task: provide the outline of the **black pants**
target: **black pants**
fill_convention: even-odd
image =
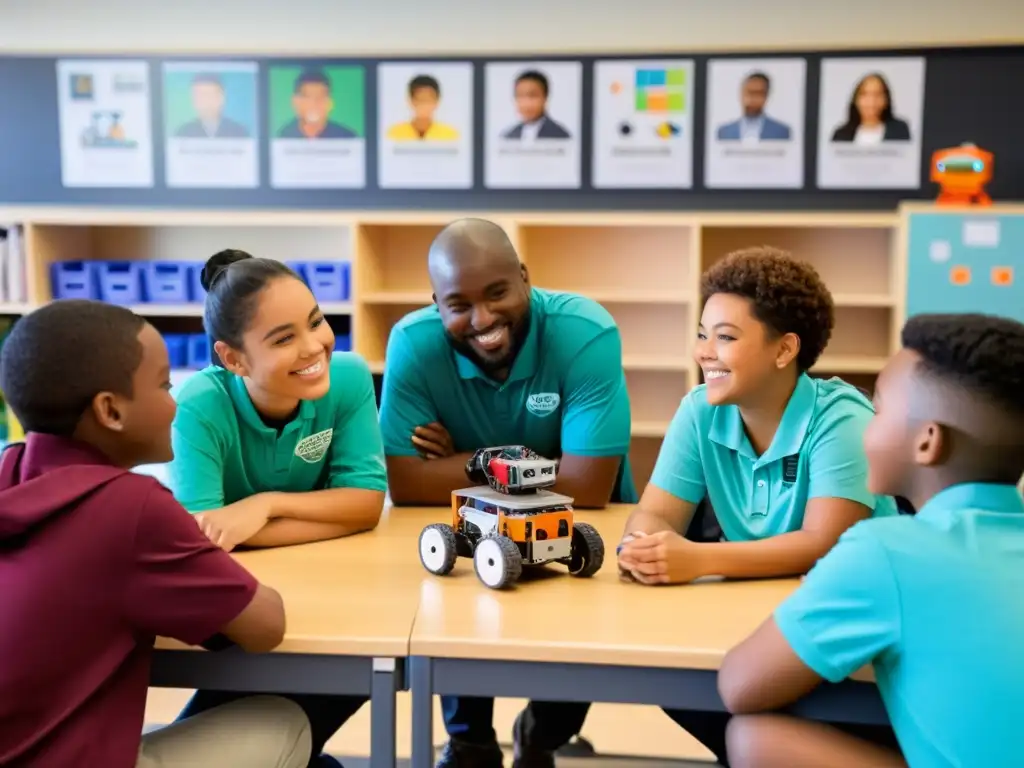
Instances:
[[[279,694],[284,698],[290,699],[299,705],[306,714],[310,722],[312,734],[312,748],[309,766],[312,768],[319,765],[319,756],[323,751],[326,743],[343,724],[354,715],[368,699],[364,697],[305,694]],[[199,691],[192,698],[179,716],[180,720],[254,694],[222,691]]]

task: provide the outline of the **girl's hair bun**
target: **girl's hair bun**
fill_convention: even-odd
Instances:
[[[249,253],[236,249],[225,249],[211,256],[205,263],[200,276],[200,281],[203,288],[208,292],[216,281],[222,276],[230,265],[242,260],[254,258]]]

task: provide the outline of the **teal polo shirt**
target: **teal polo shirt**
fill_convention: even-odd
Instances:
[[[386,492],[386,468],[378,421],[372,375],[364,360],[354,353],[335,353],[330,363],[330,390],[322,399],[301,402],[296,417],[280,430],[266,425],[257,412],[241,378],[215,365],[193,375],[175,392],[178,408],[172,429],[174,456],[168,471],[170,489],[181,504],[192,513],[223,507],[259,493],[271,491],[298,492],[347,487]]]
[[[506,381],[496,382],[449,345],[438,309],[435,305],[411,312],[393,327],[387,347],[380,420],[387,456],[417,456],[411,437],[415,428],[435,421],[442,423],[451,436],[456,452],[469,452],[484,447],[521,443],[551,459],[566,454],[588,457],[623,457],[613,500],[633,504],[637,499],[628,460],[631,424],[629,399],[622,364],[622,346],[619,330],[609,313],[594,301],[576,294],[531,289],[531,325]]]
[[[793,595],[775,610],[774,619],[790,646],[806,665],[827,681],[838,682],[871,662],[881,696],[908,764],[938,768],[1020,765],[1024,755],[1024,617],[1020,597],[1024,592],[1024,501],[1013,485],[963,484],[945,489],[926,503],[915,515],[862,521],[847,531],[830,553],[820,560]]]
[[[799,377],[771,445],[760,457],[756,454],[746,434],[738,405],[714,406],[708,403],[705,385],[699,385],[686,395],[668,429],[650,483],[675,496],[696,505],[708,497],[726,541],[758,540],[801,529],[806,505],[810,499],[831,497],[852,500],[871,509],[876,517],[898,514],[892,497],[877,497],[867,492],[867,463],[862,444],[863,433],[873,415],[872,405],[858,389],[838,379],[817,380],[805,374]]]

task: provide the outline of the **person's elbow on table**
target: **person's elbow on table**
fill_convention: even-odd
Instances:
[[[610,502],[618,475],[621,460],[618,456],[604,457],[584,457],[565,454],[559,462],[555,491],[574,498],[574,507],[582,509],[605,509]]]
[[[277,591],[260,583],[252,600],[240,614],[223,628],[222,634],[246,651],[252,653],[263,653],[271,651],[280,645],[284,638],[286,627],[286,620],[283,600]]]

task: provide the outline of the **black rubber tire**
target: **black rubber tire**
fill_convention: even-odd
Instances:
[[[456,534],[451,526],[441,523],[427,525],[420,534],[418,543],[421,563],[427,571],[436,575],[448,575],[454,567],[458,556]],[[441,556],[428,563],[424,550],[424,546],[430,546],[430,552]],[[432,545],[428,545],[424,540],[427,536],[436,540]]]
[[[523,568],[522,556],[517,545],[508,537],[499,535],[484,537],[477,542],[474,552],[474,569],[479,580],[486,586],[492,589],[503,589],[515,583],[521,577]]]
[[[579,578],[590,578],[599,571],[603,565],[605,553],[604,543],[600,535],[594,527],[586,523],[580,522],[575,522],[573,528],[569,570],[572,575]]]

